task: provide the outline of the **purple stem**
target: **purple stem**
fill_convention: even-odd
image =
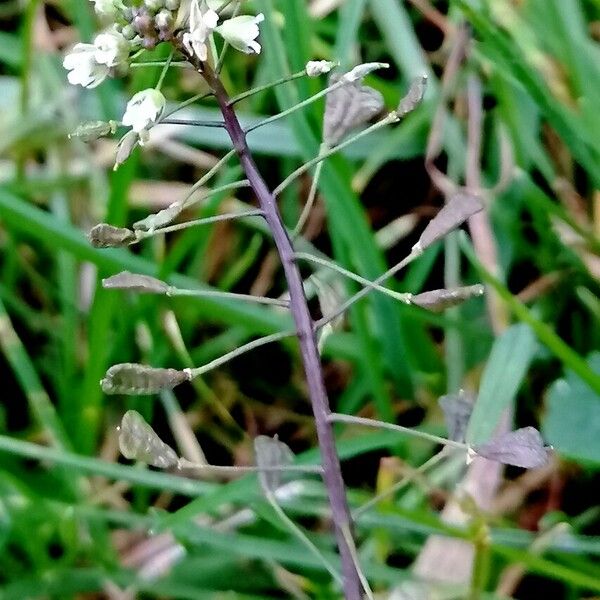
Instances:
[[[323,469],[323,477],[327,490],[342,566],[345,599],[350,600],[362,600],[362,588],[352,554],[344,533],[351,529],[351,519],[332,428],[329,418],[331,412],[323,380],[320,356],[318,350],[313,321],[308,308],[301,275],[295,260],[293,246],[281,219],[275,199],[259,171],[247,145],[245,134],[229,101],[229,97],[221,82],[209,66],[204,63],[201,73],[213,91],[221,109],[225,125],[249,182],[255,193],[270,229],[282,263],[289,289],[290,307],[296,326],[307,383],[315,421]]]

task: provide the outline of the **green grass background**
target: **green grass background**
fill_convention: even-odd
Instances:
[[[177,182],[194,183],[204,170],[176,160],[157,147],[135,155],[116,172],[110,172],[110,148],[66,138],[82,119],[120,118],[126,97],[157,82],[158,69],[134,69],[127,79],[108,81],[92,92],[68,87],[60,52],[76,40],[90,41],[96,26],[90,3],[83,0],[7,1],[0,5],[0,410],[0,598],[91,598],[131,584],[142,598],[288,598],[290,586],[314,598],[335,598],[322,566],[284,529],[263,499],[253,476],[234,481],[190,480],[118,462],[115,427],[126,409],[138,410],[173,444],[172,420],[183,412],[210,461],[221,464],[248,463],[254,434],[277,434],[307,461],[317,461],[314,432],[295,344],[270,347],[246,356],[167,397],[104,397],[98,382],[111,363],[133,361],[178,368],[202,364],[256,336],[289,327],[289,317],[271,309],[221,301],[140,297],[102,290],[99,279],[123,270],[158,275],[181,287],[205,286],[247,292],[272,259],[269,233],[250,221],[222,228],[195,229],[128,250],[96,250],[84,236],[95,222],[128,225],[154,210],[147,197],[159,181],[167,197]],[[487,575],[476,586],[442,590],[442,597],[492,597],[507,566],[520,563],[526,571],[513,596],[519,598],[589,598],[599,594],[600,514],[598,499],[600,447],[600,303],[598,299],[600,208],[600,59],[600,3],[596,0],[458,0],[430,3],[453,25],[468,20],[475,42],[459,73],[441,161],[462,179],[466,141],[464,95],[468,74],[478,74],[484,89],[483,181],[498,179],[498,130],[505,127],[515,154],[515,176],[506,190],[490,199],[488,212],[499,253],[499,275],[485,272],[465,235],[434,246],[392,284],[399,290],[415,293],[443,285],[444,253],[464,283],[486,282],[498,294],[513,326],[494,337],[483,298],[434,316],[374,294],[351,310],[347,330],[330,337],[323,355],[331,399],[337,411],[373,416],[445,435],[437,397],[460,386],[480,391],[470,430],[473,441],[488,440],[506,408],[513,408],[516,426],[535,425],[555,448],[557,459],[549,474],[502,515],[479,515],[470,526],[450,527],[441,521],[435,496],[417,484],[359,520],[357,530],[361,562],[375,589],[386,593],[409,577],[411,563],[434,532],[470,541],[486,530]],[[311,58],[338,60],[346,67],[361,61],[388,61],[391,69],[367,78],[393,108],[413,77],[426,72],[430,79],[426,102],[400,125],[361,141],[346,155],[328,160],[319,185],[326,222],[305,248],[318,249],[364,277],[374,278],[407,253],[427,219],[443,202],[423,171],[423,154],[440,94],[439,80],[452,43],[412,3],[399,0],[347,0],[315,19],[310,11],[328,3],[299,0],[251,0],[247,10],[265,13],[259,59],[231,54],[222,76],[232,95],[298,70]],[[389,433],[339,428],[338,436],[352,503],[358,505],[394,476],[379,459],[388,455],[418,467],[436,448]],[[318,152],[323,104],[319,103],[252,134],[249,142],[271,185]],[[133,546],[168,529],[186,551],[173,568],[150,582],[123,559]],[[300,496],[284,504],[327,556],[335,550],[324,522],[325,494],[317,481],[307,481]],[[322,81],[302,79],[239,104],[242,122],[284,109],[320,89]],[[228,147],[226,137],[214,129],[184,129],[173,138],[184,147],[220,157]],[[198,78],[173,68],[163,87],[170,102],[181,101],[197,92]],[[303,178],[280,198],[283,217],[293,227],[309,187]],[[430,484],[452,494],[460,477],[460,466],[449,464],[433,472]],[[225,531],[210,525],[245,507],[256,515],[249,522]],[[216,177],[219,185],[241,177],[233,159]],[[213,215],[226,198],[218,196],[197,210],[197,217]],[[190,117],[215,117],[214,104],[193,105]],[[274,269],[268,294],[284,291],[281,271]],[[166,324],[174,314],[183,344]],[[254,199],[243,193],[235,202],[244,207]],[[534,282],[538,287],[524,297],[517,295]],[[535,540],[550,531],[540,551]],[[417,221],[393,221],[414,214]],[[567,522],[566,532],[551,527]]]

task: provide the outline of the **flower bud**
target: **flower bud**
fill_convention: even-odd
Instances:
[[[322,60],[320,61],[308,61],[305,68],[307,76],[312,77],[316,77],[323,74],[329,73],[338,63],[333,62],[329,61]]]

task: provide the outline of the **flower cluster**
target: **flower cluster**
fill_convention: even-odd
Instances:
[[[134,51],[153,48],[162,41],[172,42],[203,62],[208,58],[208,39],[214,31],[234,48],[248,54],[260,54],[261,47],[257,40],[259,33],[259,24],[264,18],[262,14],[256,16],[242,15],[220,21],[221,16],[216,10],[223,3],[219,0],[146,0],[141,4],[118,0],[92,0],[99,18],[112,21],[110,28],[96,37],[92,44],[78,43],[64,58],[63,65],[69,71],[68,78],[70,83],[89,88],[96,87],[112,73],[124,71],[128,65],[129,55]]]
[[[96,36],[92,43],[78,43],[64,56],[63,65],[68,71],[68,80],[71,84],[91,88],[98,86],[110,75],[123,74],[127,70],[132,53],[153,48],[160,42],[170,42],[177,49],[201,62],[208,61],[208,44],[210,36],[215,32],[234,48],[248,54],[260,54],[261,47],[257,40],[259,33],[259,25],[264,19],[262,13],[256,16],[244,15],[223,19],[219,9],[225,3],[220,0],[91,0],[99,19],[111,24],[106,30]],[[123,125],[131,127],[131,133],[137,134],[134,139],[131,135],[129,144],[120,144],[121,148],[142,144],[146,139],[149,128],[158,121],[165,107],[165,100],[159,90],[147,89],[135,95],[129,102],[122,120]],[[93,132],[101,132],[109,129],[96,127]],[[85,138],[90,137],[86,131]]]

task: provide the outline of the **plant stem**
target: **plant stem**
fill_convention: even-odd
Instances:
[[[220,128],[224,128],[224,123],[220,121],[196,120],[174,119],[162,119],[159,124],[164,125],[173,125],[196,126],[203,127]]]
[[[278,341],[294,335],[293,331],[284,331],[262,337],[247,343],[199,367],[183,369],[189,372],[190,380],[210,371],[251,350],[266,344]]]
[[[363,298],[378,286],[410,263],[420,255],[421,251],[414,251],[399,263],[374,280],[367,283],[368,280],[362,283],[366,286],[352,296],[330,315],[325,315],[315,323],[315,329],[319,329],[328,323],[334,320],[339,316],[344,313],[356,302]]]
[[[274,197],[278,195],[292,182],[308,170],[314,165],[320,163],[330,156],[336,153],[367,135],[382,128],[398,121],[399,120],[395,113],[391,113],[379,121],[356,134],[339,144],[321,151],[317,156],[305,163],[293,172],[283,181],[277,186],[273,192]]]
[[[253,88],[234,97],[229,100],[229,105],[232,106],[242,100],[261,92],[302,77],[306,75],[306,71],[304,68],[303,70],[288,76],[283,77],[275,81]]]
[[[346,415],[338,413],[330,413],[329,420],[333,422],[340,422],[350,424],[354,424],[377,428],[386,429],[394,431],[423,439],[427,441],[442,445],[461,449],[467,451],[469,446],[464,443],[452,440],[424,432],[416,429],[405,427],[395,424],[377,420],[350,415]]]
[[[397,292],[377,284],[359,275],[340,266],[335,262],[312,255],[308,253],[298,252],[295,255],[297,259],[308,261],[313,263],[335,271],[340,274],[361,284],[389,296],[406,304],[410,304],[412,294]]]
[[[239,300],[287,308],[289,307],[289,301],[274,298],[229,292],[217,290],[202,290],[186,289],[170,288],[166,293],[167,296],[174,297],[187,296],[202,297],[221,298],[227,300]]]
[[[319,443],[324,481],[327,488],[342,566],[345,600],[361,600],[362,587],[345,534],[352,525],[338,456],[331,424],[328,419],[331,413],[324,382],[313,322],[304,291],[302,278],[294,257],[294,252],[290,239],[281,219],[275,199],[257,168],[246,141],[246,136],[233,109],[229,104],[230,100],[221,82],[208,65],[197,65],[204,68],[202,75],[214,92],[221,109],[229,135],[248,179],[256,195],[270,229],[282,263],[289,289],[291,311],[295,322]]]
[[[147,231],[137,230],[137,239],[132,243],[137,243],[142,240],[162,234],[183,230],[191,227],[212,224],[225,221],[234,220],[243,217],[262,216],[262,210],[257,209],[242,212],[228,213],[188,221],[156,229],[152,231]]]

